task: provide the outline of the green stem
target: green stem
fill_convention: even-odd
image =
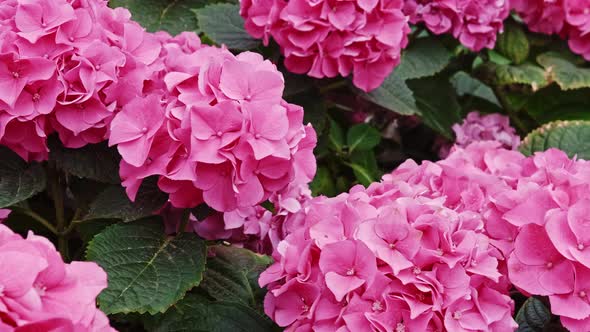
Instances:
[[[9,207],[10,210],[20,214],[22,214],[30,217],[41,224],[42,225],[55,235],[59,234],[58,233],[57,229],[47,220],[38,214],[33,211],[26,209],[14,206],[13,207]]]
[[[493,90],[496,96],[502,107],[508,114],[512,123],[515,124],[522,133],[527,133],[528,129],[524,122],[519,118],[517,110],[513,109],[505,94],[499,86],[495,86]]]
[[[67,261],[69,256],[66,230],[67,228],[64,210],[64,187],[62,182],[62,178],[60,174],[53,165],[50,165],[48,172],[51,190],[54,203],[58,241],[58,249],[64,260]]]
[[[345,79],[340,79],[342,80],[339,80],[330,84],[328,84],[319,88],[319,90],[320,94],[324,94],[328,92],[342,87],[347,85],[348,83],[349,82]]]
[[[181,233],[186,231],[186,226],[187,226],[190,219],[190,215],[191,213],[190,209],[185,209],[181,218],[181,221],[180,226],[178,229],[178,233]]]

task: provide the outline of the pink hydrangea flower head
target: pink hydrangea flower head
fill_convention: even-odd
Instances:
[[[9,230],[6,226],[0,225],[0,264],[4,270],[11,272],[0,277],[0,286],[3,290],[0,296],[0,325],[4,331],[35,331],[57,329],[61,331],[116,331],[109,326],[107,317],[96,308],[96,297],[107,285],[107,274],[93,262],[74,262],[66,264],[49,240],[30,233],[25,239]]]
[[[142,94],[145,81],[157,67],[156,60],[160,53],[161,43],[155,35],[149,34],[131,19],[128,10],[108,8],[106,1],[99,0],[81,1],[70,1],[21,0],[3,2],[0,12],[0,34],[2,41],[0,48],[0,120],[2,127],[0,131],[0,143],[11,148],[26,160],[45,160],[48,154],[47,137],[56,131],[65,147],[76,148],[91,143],[98,143],[108,138],[108,128],[113,116],[133,98]],[[27,132],[27,137],[22,137],[22,132]]]
[[[482,115],[478,112],[474,111],[469,113],[461,124],[455,124],[452,128],[456,137],[455,146],[461,147],[465,147],[474,142],[483,141],[494,141],[498,142],[505,148],[515,150],[520,146],[520,137],[516,134],[516,130],[510,126],[509,117],[499,114],[488,114]],[[439,155],[443,158],[448,155],[449,149],[448,145],[442,145]]]
[[[508,294],[509,286],[506,279],[503,252],[494,245],[498,240],[489,237],[486,228],[488,212],[497,209],[487,195],[512,188],[506,179],[488,169],[486,160],[490,160],[490,168],[498,172],[492,157],[505,151],[496,144],[474,145],[467,150],[458,148],[444,161],[419,165],[409,161],[379,182],[365,188],[358,186],[335,198],[317,197],[308,202],[305,209],[291,217],[297,227],[291,228],[272,254],[276,262],[260,276],[260,283],[268,288],[264,309],[270,317],[290,331],[306,326],[312,330],[361,330],[369,328],[389,330],[442,330],[483,329],[493,326],[499,330],[512,330],[517,326],[512,318],[513,304]],[[286,299],[287,293],[290,299],[302,295],[289,303]],[[298,293],[290,295],[295,284]]]
[[[120,175],[130,197],[134,198],[141,182],[147,176],[158,175],[160,189],[170,194],[170,203],[177,208],[193,207],[203,202],[220,213],[232,213],[220,219],[226,221],[259,214],[258,204],[287,189],[290,184],[304,185],[312,179],[315,173],[315,159],[312,154],[317,139],[312,127],[303,125],[303,109],[282,100],[284,80],[274,64],[255,53],[247,52],[235,56],[224,48],[188,44],[191,38],[186,36],[181,39],[164,38],[158,68],[144,85],[143,91],[120,109],[109,124],[110,145],[116,145],[122,156]],[[221,220],[216,216],[201,225],[210,238],[217,228],[222,231],[224,238],[243,230],[248,237],[256,235],[263,239],[267,237],[268,227],[256,222],[246,225],[211,228],[209,224]],[[226,232],[238,228],[235,232]]]
[[[412,23],[424,23],[429,30],[436,34],[450,33],[466,47],[474,51],[478,51],[484,48],[494,48],[497,34],[503,31],[503,21],[507,18],[510,8],[509,2],[505,0],[463,0],[459,1],[453,0],[410,0],[405,3],[404,12],[409,16]]]
[[[298,0],[289,1],[281,0],[242,0],[240,13],[245,20],[245,29],[256,38],[262,38],[266,45],[271,37],[278,43],[284,56],[287,69],[295,73],[306,73],[310,76],[318,78],[353,75],[353,84],[366,92],[377,88],[399,63],[401,50],[406,47],[408,41],[407,36],[410,31],[406,17],[402,11],[402,3],[380,0],[359,0],[345,2]]]

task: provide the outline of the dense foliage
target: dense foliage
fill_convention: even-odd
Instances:
[[[4,0],[0,2],[0,222],[0,331],[397,331],[590,331],[590,126],[590,2],[583,0],[226,0]]]

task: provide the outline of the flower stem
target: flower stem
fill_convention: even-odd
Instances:
[[[64,193],[63,178],[54,165],[49,165],[48,170],[49,186],[53,197],[54,203],[58,241],[58,249],[64,261],[68,261],[69,257],[68,248],[67,235],[66,230],[67,228],[64,210]]]
[[[9,207],[10,210],[23,215],[30,217],[42,225],[52,233],[52,234],[57,235],[58,233],[57,229],[47,220],[38,214],[31,210],[15,206],[11,206],[13,207]]]

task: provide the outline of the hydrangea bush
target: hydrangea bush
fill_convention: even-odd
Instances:
[[[587,109],[590,104],[590,2],[578,0],[537,1],[533,0],[248,0],[232,1],[44,0],[0,0],[0,267],[0,331],[385,331],[590,331],[590,123]]]

